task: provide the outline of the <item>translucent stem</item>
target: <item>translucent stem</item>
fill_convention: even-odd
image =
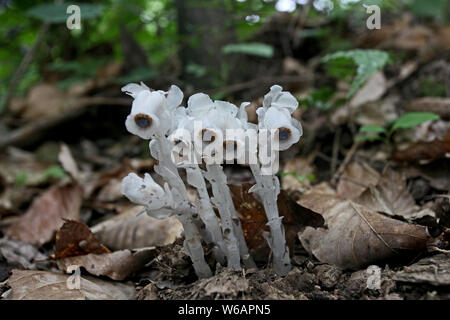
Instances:
[[[191,258],[196,273],[199,278],[203,278],[213,276],[211,271],[205,260],[198,224],[195,220],[199,218],[189,201],[186,188],[180,176],[177,168],[171,158],[166,137],[157,136],[152,143],[151,148],[152,156],[158,160],[158,164],[154,168],[156,172],[162,176],[168,183],[170,187],[174,190],[174,198],[176,206],[177,217],[183,225],[185,237],[184,243],[186,252]],[[209,238],[210,234],[205,234]]]
[[[211,240],[214,245],[213,252],[215,257],[218,262],[224,265],[225,261],[225,246],[223,238],[218,219],[213,209],[202,172],[198,165],[195,164],[186,168],[187,180],[189,184],[196,188],[199,196],[199,200],[197,204],[198,212],[210,233],[211,235]]]
[[[240,259],[241,258],[247,268],[257,268],[249,252],[238,216],[233,204],[230,190],[227,185],[227,178],[223,171],[221,165],[217,164],[207,165],[206,178],[210,181],[212,188],[214,197],[213,200],[219,211],[221,218],[224,241],[226,245],[227,249],[226,253],[228,261],[228,266],[235,270],[241,270]]]
[[[282,219],[279,215],[277,203],[277,198],[280,191],[280,187],[278,177],[274,175],[262,175],[259,165],[253,163],[250,167],[255,178],[256,184],[250,191],[258,194],[263,203],[268,222],[267,223],[270,229],[270,235],[266,239],[272,251],[273,258],[272,267],[277,274],[284,276],[291,270],[291,264],[289,254],[289,250],[286,244],[284,227],[282,223]]]

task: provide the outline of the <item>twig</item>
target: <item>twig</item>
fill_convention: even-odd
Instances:
[[[37,136],[42,132],[59,124],[69,120],[83,113],[87,108],[85,107],[92,105],[109,105],[130,106],[130,98],[91,97],[89,98],[81,98],[68,102],[74,107],[69,107],[67,111],[56,114],[48,117],[44,117],[33,121],[7,134],[0,138],[0,149],[13,145],[21,145],[26,141]]]
[[[43,23],[39,31],[35,41],[33,45],[29,51],[25,55],[16,71],[12,77],[11,81],[4,98],[1,105],[0,114],[3,114],[7,110],[7,106],[11,98],[16,90],[19,83],[23,75],[26,71],[29,65],[32,61],[37,50],[50,25],[49,23]]]
[[[332,155],[331,163],[330,166],[331,172],[331,176],[335,176],[334,175],[336,171],[338,154],[339,152],[339,148],[341,131],[340,127],[338,127],[335,134],[333,142]]]
[[[355,141],[352,146],[350,150],[348,151],[346,156],[344,160],[334,175],[331,182],[334,186],[335,185],[337,181],[353,157],[360,144],[360,143]]]
[[[212,95],[220,93],[223,94],[230,94],[235,92],[244,90],[264,85],[265,84],[271,84],[275,83],[279,84],[294,83],[307,83],[313,80],[311,76],[301,75],[303,76],[283,76],[263,77],[253,80],[246,82],[239,83],[232,85],[213,90],[205,90],[208,94]]]

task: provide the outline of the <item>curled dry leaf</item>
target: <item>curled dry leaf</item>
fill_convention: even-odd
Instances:
[[[153,218],[142,212],[143,206],[133,206],[116,216],[93,227],[92,231],[99,240],[110,248],[117,250],[124,249],[141,248],[155,246],[164,246],[172,243],[181,236],[183,229],[181,224],[174,216],[167,219],[160,220]]]
[[[270,252],[270,249],[263,235],[270,230],[266,225],[267,221],[263,205],[260,200],[256,198],[256,195],[247,191],[252,187],[251,183],[242,185],[229,185],[232,195],[233,202],[241,221],[243,230],[247,244],[252,255],[255,260],[264,261]],[[285,228],[286,238],[286,242],[292,254],[295,240],[297,233],[305,227],[310,226],[315,228],[323,226],[324,221],[321,215],[301,206],[291,199],[285,191],[281,189],[277,202],[280,216],[284,217],[282,221]]]
[[[371,186],[375,186],[378,182],[380,176],[377,171],[364,162],[351,162],[345,169],[340,178],[339,182],[337,186],[337,192],[339,196],[345,199],[354,199],[359,197],[365,190]]]
[[[69,272],[71,266],[75,265],[83,268],[91,274],[98,276],[106,276],[114,280],[123,280],[137,271],[143,268],[156,254],[155,247],[145,248],[135,250],[122,250],[111,253],[97,254],[90,253],[90,254],[71,257],[60,259],[57,260],[58,267],[64,271]]]
[[[80,215],[80,210],[82,202],[82,190],[78,185],[70,184],[71,185],[54,186],[33,201],[28,211],[4,232],[10,237],[21,241],[39,246],[51,240],[56,232],[64,223],[63,219],[69,219],[78,220]]]
[[[302,245],[320,261],[333,264],[344,269],[359,269],[370,264],[393,257],[401,253],[424,250],[433,239],[428,233],[426,227],[410,224],[387,217],[352,201],[340,199],[334,190],[330,188],[326,183],[317,186],[300,199],[300,204],[315,211],[322,213],[328,228],[315,229],[308,227],[299,234]]]
[[[13,270],[12,274],[7,283],[11,288],[11,293],[8,299],[15,300],[132,300],[135,296],[135,290],[133,285],[129,283],[123,283],[111,282],[88,276],[84,276],[80,277],[80,289],[69,289],[68,283],[73,284],[73,276],[53,272],[24,270]]]
[[[428,216],[435,220],[436,216],[435,213],[429,209],[425,209],[421,210],[415,203],[414,199],[407,188],[405,176],[388,167],[384,172],[377,185],[368,189],[357,199],[354,201],[373,211],[381,212],[391,216],[395,216],[403,218],[410,221],[422,218]]]

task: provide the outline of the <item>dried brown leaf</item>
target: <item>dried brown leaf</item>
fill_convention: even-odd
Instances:
[[[56,235],[55,251],[54,258],[57,259],[65,258],[74,256],[85,255],[91,253],[97,254],[110,253],[111,251],[99,242],[89,228],[84,223],[71,220],[67,220]]]
[[[375,186],[379,180],[380,176],[377,171],[365,163],[355,162],[351,162],[345,169],[340,178],[339,182],[337,186],[337,192],[339,196],[345,199],[354,199],[359,197],[365,190],[371,186]]]
[[[410,266],[405,267],[400,271],[394,274],[393,279],[397,281],[411,283],[427,284],[435,286],[450,286],[450,274],[448,271],[450,268],[450,254],[439,254],[434,256],[425,258]]]
[[[135,290],[133,285],[123,283],[111,282],[88,276],[82,276],[80,280],[80,289],[69,289],[67,284],[71,276],[59,273],[43,271],[19,270],[13,270],[12,274],[7,283],[11,288],[11,294],[8,299],[15,300],[129,300],[135,298]]]
[[[334,191],[327,184],[321,184],[302,197],[299,202],[309,209],[322,213],[327,225],[327,229],[315,229],[308,227],[298,235],[305,249],[311,253],[322,262],[333,264],[344,269],[358,269],[373,263],[393,257],[405,252],[424,250],[433,239],[429,236],[426,227],[410,224],[390,218],[369,209],[350,200],[341,200]]]
[[[64,223],[63,219],[69,219],[78,220],[80,215],[80,210],[82,202],[82,190],[78,185],[70,184],[72,185],[54,186],[33,201],[31,205],[25,214],[19,218],[19,220],[9,227],[5,232],[10,237],[30,244],[41,245],[51,240],[56,232]]]
[[[428,216],[435,218],[435,213],[428,209],[421,210],[416,204],[406,185],[406,179],[404,175],[390,168],[387,168],[379,180],[377,185],[368,189],[357,199],[354,201],[373,211],[381,212],[391,216],[401,217],[407,220],[412,220],[421,218]]]
[[[142,212],[143,206],[133,206],[116,216],[92,227],[92,231],[99,240],[106,245],[114,250],[140,248],[155,246],[164,246],[172,243],[181,236],[183,229],[181,223],[174,217],[162,220],[155,219]]]

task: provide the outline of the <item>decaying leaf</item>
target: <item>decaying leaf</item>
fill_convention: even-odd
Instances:
[[[56,232],[64,223],[63,219],[69,219],[78,220],[82,201],[82,190],[78,185],[70,184],[71,185],[54,186],[33,201],[30,207],[24,215],[16,222],[6,229],[5,233],[12,238],[28,243],[36,245],[41,245],[51,240]]]
[[[428,142],[418,142],[408,146],[403,150],[397,150],[394,154],[394,159],[397,161],[434,161],[443,158],[448,158],[450,155],[450,132],[441,138],[437,137],[432,141]]]
[[[266,226],[267,220],[263,204],[257,199],[253,193],[247,193],[252,186],[251,184],[244,184],[242,185],[229,185],[232,195],[234,205],[239,215],[246,241],[252,255],[255,260],[264,261],[270,252],[269,247],[262,234],[271,230]],[[323,226],[324,221],[322,216],[306,208],[299,205],[289,197],[285,191],[281,190],[277,202],[279,210],[279,215],[284,217],[282,221],[285,228],[286,237],[286,241],[291,253],[293,252],[293,247],[297,233],[306,226],[317,227]]]
[[[354,201],[373,211],[381,212],[391,216],[401,217],[409,221],[422,218],[428,216],[434,219],[436,218],[435,213],[428,209],[421,210],[415,203],[414,199],[407,188],[406,179],[402,174],[388,167],[384,172],[377,185],[368,189],[357,199]]]
[[[248,289],[249,285],[249,281],[242,276],[235,274],[224,273],[202,281],[207,282],[204,288],[207,296],[211,296],[215,294],[232,295],[230,296],[236,297],[240,292],[244,292]]]
[[[58,259],[57,262],[59,268],[68,272],[70,267],[74,265],[82,267],[91,274],[98,276],[106,276],[114,280],[123,280],[130,275],[143,268],[156,254],[155,248],[151,247],[152,248],[144,248],[136,250],[122,250],[111,253],[99,254],[90,254]]]
[[[393,279],[397,281],[412,283],[429,284],[435,286],[450,286],[450,254],[439,254],[434,256],[424,258],[410,266],[406,266],[400,271],[394,274]]]
[[[43,271],[19,270],[13,270],[12,274],[7,283],[11,288],[11,294],[8,299],[15,300],[129,300],[134,298],[135,294],[135,290],[132,284],[126,283],[110,282],[96,278],[84,275],[80,277],[80,289],[68,289],[77,281],[72,276],[59,273]]]
[[[41,261],[45,260],[46,256],[40,252],[36,247],[22,242],[5,237],[0,240],[0,254],[9,264],[17,267],[21,267],[25,269],[36,269],[36,261],[40,260]]]
[[[371,186],[375,186],[378,182],[380,176],[377,171],[372,168],[364,162],[351,162],[345,169],[340,178],[339,182],[337,186],[337,192],[339,196],[345,199],[354,199],[359,197],[365,190]]]
[[[167,219],[160,220],[153,218],[142,212],[143,206],[133,206],[116,216],[92,227],[92,231],[99,240],[107,246],[115,250],[139,248],[158,246],[164,246],[172,243],[181,236],[183,229],[181,224],[174,216]]]
[[[284,190],[291,190],[304,191],[311,185],[311,181],[307,177],[315,173],[315,169],[312,164],[315,158],[315,153],[311,153],[311,155],[307,157],[303,158],[297,157],[292,159],[287,162],[283,168],[283,173],[281,179],[281,184]]]
[[[375,262],[393,257],[401,253],[424,250],[433,239],[428,233],[426,227],[410,224],[387,217],[350,200],[341,200],[333,189],[324,183],[314,188],[300,199],[300,204],[322,214],[325,219],[327,228],[314,229],[309,227],[299,234],[300,239],[304,248],[322,262],[330,263],[345,269],[357,269]]]
[[[111,251],[99,242],[91,231],[85,224],[75,221],[66,221],[56,236],[55,253],[53,258],[56,259],[59,268],[66,271],[73,265],[82,267],[91,274],[99,276],[107,276],[114,280],[122,280],[145,266],[155,255],[154,247],[144,248],[136,250],[122,250],[111,253]]]
[[[55,251],[54,258],[57,259],[65,258],[74,256],[85,255],[91,253],[97,254],[110,253],[111,251],[99,242],[89,228],[84,223],[71,220],[67,220],[56,235]]]

